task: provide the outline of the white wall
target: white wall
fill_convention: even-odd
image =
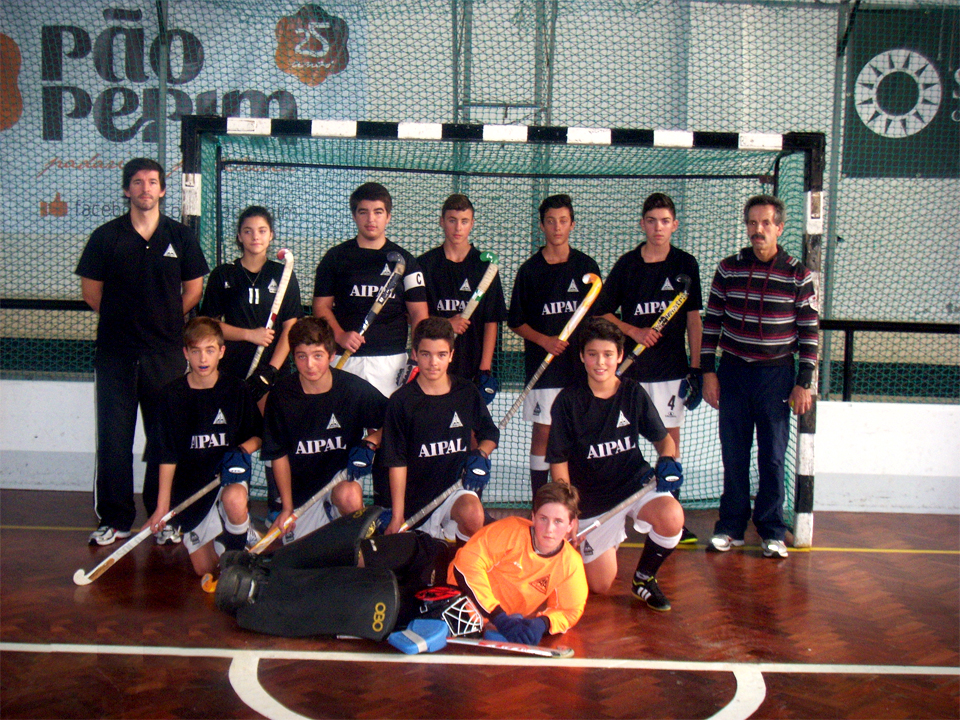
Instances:
[[[877,512],[960,513],[960,405],[819,402],[816,447],[815,510]],[[75,490],[91,490],[95,449],[93,385],[89,382],[56,382],[0,381],[0,488]],[[134,453],[139,457],[144,445],[139,429]],[[142,482],[143,466],[139,461],[135,465],[138,488]]]

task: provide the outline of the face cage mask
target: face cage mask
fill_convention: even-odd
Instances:
[[[470,599],[454,588],[444,587],[433,587],[418,592],[416,596],[421,603],[420,608],[420,616],[433,619],[442,619],[448,627],[451,637],[458,637],[481,633],[483,625],[483,618]]]

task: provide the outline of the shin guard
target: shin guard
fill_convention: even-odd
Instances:
[[[282,568],[313,568],[346,566],[356,566],[358,561],[361,541],[372,536],[375,530],[377,517],[384,511],[379,506],[372,506],[338,519],[279,549],[270,556],[269,562],[271,569]]]

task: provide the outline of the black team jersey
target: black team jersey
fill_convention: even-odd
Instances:
[[[463,262],[454,262],[447,259],[442,246],[432,249],[417,259],[424,276],[430,316],[449,318],[462,313],[486,270],[488,265],[480,260],[480,252],[472,246]],[[471,325],[463,335],[457,337],[454,347],[454,355],[448,373],[475,381],[478,377],[482,353],[484,327],[486,323],[506,321],[507,313],[499,273],[494,279],[470,319]]]
[[[661,339],[653,346],[642,353],[627,372],[627,376],[643,382],[657,382],[680,379],[687,375],[689,364],[685,345],[687,321],[686,313],[703,308],[698,262],[691,255],[673,246],[663,262],[647,263],[640,254],[642,245],[625,254],[618,260],[607,279],[594,307],[596,315],[618,312],[622,321],[639,328],[651,327],[660,315],[683,288],[677,280],[677,275],[686,274],[691,280],[688,298],[663,331]],[[627,337],[627,353],[633,349],[634,342]]]
[[[550,265],[544,260],[542,251],[538,251],[520,267],[514,284],[509,312],[509,325],[512,329],[526,324],[535,330],[549,336],[558,336],[591,287],[583,282],[583,276],[587,273],[599,274],[598,265],[592,258],[571,247],[568,262]],[[574,332],[568,340],[570,347],[552,361],[537,383],[535,388],[562,388],[585,376],[578,352],[578,332]],[[546,355],[546,351],[536,343],[524,340],[525,381],[529,382]]]
[[[265,410],[265,433],[261,455],[266,461],[286,456],[290,463],[293,504],[298,507],[320,490],[338,472],[346,467],[349,449],[359,444],[366,435],[368,429],[382,428],[387,400],[374,386],[358,376],[331,367],[332,385],[329,391],[319,394],[304,393],[298,373],[279,379],[269,395]]]
[[[451,391],[442,395],[426,395],[416,380],[398,389],[389,400],[383,434],[382,462],[385,467],[407,467],[407,477],[404,512],[408,518],[456,482],[459,478],[462,464],[471,447],[471,430],[479,443],[487,439],[499,443],[499,432],[477,388],[467,380],[451,375]],[[385,478],[375,483],[375,502],[388,508],[392,505],[389,484],[384,484]]]
[[[192,229],[163,215],[151,238],[145,241],[133,227],[127,213],[98,227],[92,234],[83,251],[75,272],[79,276],[103,282],[103,293],[99,311],[96,345],[99,350],[136,354],[175,350],[181,347],[183,330],[182,283],[204,276],[209,269]]]
[[[602,514],[641,488],[641,480],[651,468],[637,446],[638,435],[642,435],[651,442],[658,442],[666,437],[667,433],[655,407],[643,388],[633,380],[622,379],[617,392],[608,399],[597,398],[585,382],[568,387],[559,394],[551,410],[552,424],[546,457],[548,463],[568,462],[570,481],[581,493],[581,517],[588,518]]]
[[[243,381],[220,372],[216,385],[208,389],[192,389],[184,375],[164,387],[161,404],[159,427],[159,463],[176,465],[171,498],[171,507],[175,506],[215,478],[224,453],[254,437],[262,437],[263,431],[261,414]],[[185,532],[194,529],[206,515],[214,503],[217,493],[212,491],[183,511],[175,521]]]
[[[281,280],[284,264],[274,261],[267,261],[259,273],[251,273],[245,269],[238,258],[232,263],[224,264],[215,268],[208,279],[205,294],[199,310],[200,315],[223,319],[227,324],[244,329],[265,328]],[[298,319],[304,315],[298,282],[294,272],[291,277],[279,314],[274,323],[275,334],[273,342],[262,353],[259,368],[269,364],[281,335],[283,323],[291,319]],[[225,354],[219,366],[220,371],[244,379],[257,348],[253,343],[227,340]]]
[[[358,357],[402,354],[406,351],[408,328],[405,302],[425,302],[427,298],[422,274],[414,257],[388,239],[381,249],[362,249],[355,238],[330,248],[318,265],[315,276],[314,297],[334,297],[334,316],[344,331],[358,331],[366,315],[392,271],[386,257],[389,252],[399,252],[407,260],[404,276],[365,335],[365,341],[354,355]]]

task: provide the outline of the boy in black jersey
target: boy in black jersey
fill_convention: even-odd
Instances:
[[[686,409],[694,410],[701,402],[702,376],[700,365],[702,295],[698,262],[693,256],[671,245],[671,239],[679,224],[673,199],[662,193],[653,193],[644,201],[641,224],[647,240],[621,257],[612,269],[596,302],[595,312],[614,323],[634,343],[641,343],[646,349],[625,373],[642,385],[656,406],[665,427],[680,451],[680,430]],[[690,278],[689,296],[680,310],[661,333],[651,327],[683,287],[677,278],[682,275]],[[683,543],[696,543],[698,538],[684,527]],[[690,350],[688,359],[685,338]]]
[[[414,332],[413,348],[419,372],[415,380],[397,390],[389,401],[383,436],[383,463],[389,470],[389,489],[375,479],[375,503],[392,508],[392,517],[385,534],[397,533],[406,518],[410,517],[455,483],[463,474],[464,488],[452,493],[418,528],[436,538],[466,540],[484,524],[484,511],[476,491],[481,490],[489,478],[490,466],[489,456],[499,443],[499,432],[478,390],[472,383],[446,372],[452,360],[455,334],[449,320],[432,316],[419,324]]]
[[[598,265],[591,257],[569,246],[569,237],[574,227],[574,210],[569,195],[555,195],[546,198],[539,207],[540,227],[546,239],[546,244],[519,268],[513,289],[508,322],[510,328],[524,339],[526,382],[530,380],[548,352],[557,356],[525,399],[523,419],[533,422],[530,451],[530,467],[532,495],[547,482],[549,467],[545,458],[551,423],[552,405],[561,389],[583,377],[583,370],[575,352],[566,351],[570,344],[578,344],[576,332],[568,341],[559,340],[559,334],[585,297],[590,287],[582,281],[586,273],[600,274]]]
[[[617,575],[616,550],[625,538],[624,519],[630,516],[637,531],[648,534],[634,577],[632,594],[656,611],[670,611],[670,605],[657,584],[655,573],[679,542],[684,518],[681,506],[670,492],[682,483],[682,471],[674,456],[677,449],[671,436],[666,431],[655,407],[642,387],[630,378],[618,379],[615,372],[623,357],[624,336],[618,328],[603,318],[590,318],[580,338],[580,356],[587,373],[587,382],[568,387],[560,393],[554,405],[554,420],[547,455],[554,481],[572,483],[580,492],[584,527],[642,488],[653,472],[637,446],[638,434],[652,442],[658,453],[656,491],[648,493],[585,537],[580,546],[591,591],[608,593]]]
[[[170,509],[206,485],[220,472],[221,488],[218,494],[206,494],[183,511],[175,518],[184,533],[183,543],[187,547],[193,568],[198,575],[214,572],[223,550],[243,550],[250,524],[247,504],[251,454],[261,447],[262,419],[248,388],[240,379],[218,372],[218,364],[224,353],[224,339],[219,324],[211,318],[196,317],[184,329],[184,352],[191,372],[164,387],[157,440],[159,444],[159,490],[156,510],[144,526],[157,533],[164,529],[163,517]]]
[[[365,379],[388,397],[395,391],[405,368],[408,326],[415,328],[428,314],[423,276],[414,257],[386,237],[386,228],[391,218],[392,198],[385,187],[377,183],[365,183],[356,189],[350,197],[350,207],[358,232],[357,236],[330,249],[318,265],[315,278],[313,309],[315,316],[325,319],[334,333],[336,345],[353,353],[342,368]],[[363,337],[358,332],[375,299],[392,272],[386,257],[391,252],[401,253],[406,262],[403,278]]]
[[[488,266],[480,260],[480,252],[470,242],[470,234],[474,226],[474,206],[466,195],[455,194],[448,197],[442,207],[440,223],[445,237],[443,245],[428,251],[417,259],[424,275],[430,315],[448,318],[457,334],[454,356],[449,369],[450,374],[475,381],[489,404],[496,392],[497,384],[492,375],[492,362],[496,345],[499,322],[506,320],[506,309],[500,277],[496,276],[469,321],[460,317]]]
[[[296,321],[289,334],[290,344],[298,372],[280,379],[269,394],[266,405],[264,443],[261,455],[271,461],[283,508],[273,525],[279,528],[296,509],[320,490],[349,462],[355,478],[369,472],[380,439],[387,400],[376,388],[360,377],[330,366],[335,347],[333,331],[324,319],[309,317]],[[338,483],[324,502],[315,504],[297,520],[284,537],[285,544],[325,525],[338,517],[363,509],[362,486],[354,479]]]

